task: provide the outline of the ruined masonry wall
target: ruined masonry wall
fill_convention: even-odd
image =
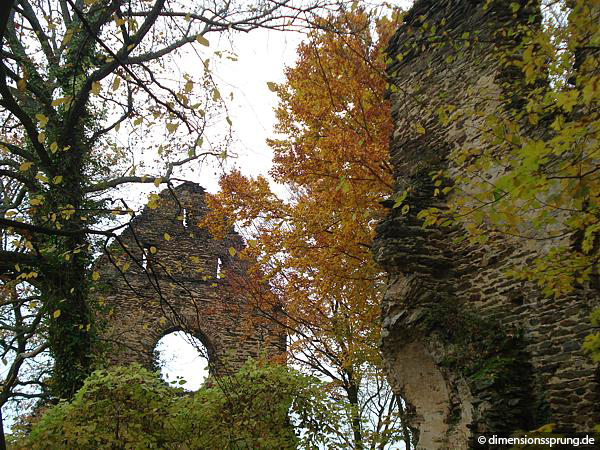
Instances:
[[[407,401],[410,425],[417,431],[419,449],[468,449],[471,432],[506,432],[521,429],[530,430],[547,423],[556,423],[560,430],[589,430],[600,421],[600,371],[581,350],[582,339],[593,330],[589,322],[589,312],[600,304],[597,290],[583,289],[566,298],[545,298],[535,286],[505,277],[503,270],[516,264],[527,264],[541,248],[529,242],[498,238],[483,246],[471,246],[454,240],[464,235],[461,229],[421,228],[421,221],[416,218],[419,211],[432,206],[444,208],[444,199],[434,197],[430,171],[449,167],[448,155],[456,145],[479,147],[484,144],[479,131],[482,118],[472,117],[445,127],[438,121],[438,107],[449,104],[467,110],[497,111],[498,96],[508,75],[500,70],[492,46],[495,31],[507,21],[516,20],[508,10],[510,2],[492,1],[486,10],[481,0],[417,0],[390,44],[389,55],[393,62],[389,68],[395,82],[391,95],[394,127],[390,150],[395,172],[397,193],[412,188],[408,201],[412,209],[406,216],[394,209],[380,225],[373,250],[376,259],[389,273],[388,288],[383,301],[382,351],[389,379],[395,392]],[[422,25],[426,22],[429,30],[433,24],[450,45],[436,46],[428,39]],[[481,44],[464,47],[464,32],[479,38]],[[427,131],[420,134],[415,125],[419,124]]]
[[[243,264],[230,254],[230,247],[240,251],[244,245],[241,237],[232,230],[223,241],[212,239],[207,230],[196,227],[199,220],[207,211],[202,187],[191,183],[185,183],[171,191],[167,189],[160,193],[156,209],[146,207],[140,216],[136,217],[120,238],[133,258],[127,256],[118,243],[113,243],[108,251],[123,269],[126,260],[130,264],[123,275],[104,255],[97,265],[101,276],[96,297],[100,305],[101,343],[108,365],[126,365],[136,362],[148,368],[154,368],[154,349],[160,338],[173,331],[184,330],[199,338],[208,350],[211,371],[218,373],[237,369],[250,357],[255,358],[261,355],[275,357],[285,352],[285,332],[272,321],[265,319],[251,304],[249,300],[230,292],[227,277],[217,278],[217,263],[221,260],[221,273],[232,272],[243,277]],[[148,272],[144,271],[138,262],[142,261],[142,248],[146,248]],[[149,250],[151,245],[157,249],[154,255]],[[170,235],[169,241],[164,238],[165,232]]]

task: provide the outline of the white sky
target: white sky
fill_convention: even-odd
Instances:
[[[265,174],[271,166],[272,152],[265,142],[266,138],[272,136],[275,122],[274,109],[277,105],[277,95],[268,89],[267,82],[284,82],[284,65],[293,65],[296,58],[296,48],[303,38],[301,33],[285,33],[269,30],[256,30],[248,34],[237,35],[234,42],[234,48],[238,56],[238,61],[221,60],[215,65],[214,74],[224,93],[223,97],[228,98],[229,92],[233,92],[234,98],[227,101],[235,135],[238,139],[233,151],[238,154],[238,158],[229,162],[242,169],[245,174],[252,175]],[[202,172],[198,181],[212,193],[218,190],[217,181],[210,172]]]

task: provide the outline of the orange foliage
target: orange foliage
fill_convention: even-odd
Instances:
[[[275,196],[265,177],[250,178],[237,171],[221,177],[221,192],[208,200],[213,212],[203,222],[215,233],[223,233],[235,223],[248,235],[248,247],[241,253],[257,263],[253,271],[255,287],[268,282],[272,291],[244,286],[244,290],[283,304],[288,326],[292,331],[291,356],[303,353],[308,366],[316,370],[324,359],[345,375],[333,378],[344,384],[350,373],[359,373],[366,364],[378,364],[378,352],[380,291],[383,285],[382,274],[373,262],[370,251],[375,226],[384,212],[379,202],[392,192],[392,173],[388,160],[388,139],[391,132],[390,106],[385,99],[385,88],[383,48],[396,28],[398,18],[372,20],[364,11],[353,11],[331,20],[327,25],[345,32],[313,31],[299,48],[297,65],[286,70],[287,83],[273,86],[280,98],[276,131],[286,137],[267,141],[274,152],[274,165],[270,173],[274,181],[285,186],[290,194],[286,200]]]

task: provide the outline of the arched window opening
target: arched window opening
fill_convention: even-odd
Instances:
[[[189,391],[194,391],[199,389],[208,376],[208,349],[204,346],[200,340],[187,333],[180,331],[175,331],[164,336],[160,339],[155,348],[155,353],[156,363],[160,370],[162,379],[166,382],[173,386],[182,387]]]

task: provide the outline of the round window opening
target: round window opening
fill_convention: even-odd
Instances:
[[[181,387],[187,390],[192,391],[198,390],[208,376],[208,353],[206,348],[200,340],[189,334],[182,331],[176,331],[166,335],[160,339],[155,349],[156,361],[161,372],[161,376],[164,381],[174,386]]]

